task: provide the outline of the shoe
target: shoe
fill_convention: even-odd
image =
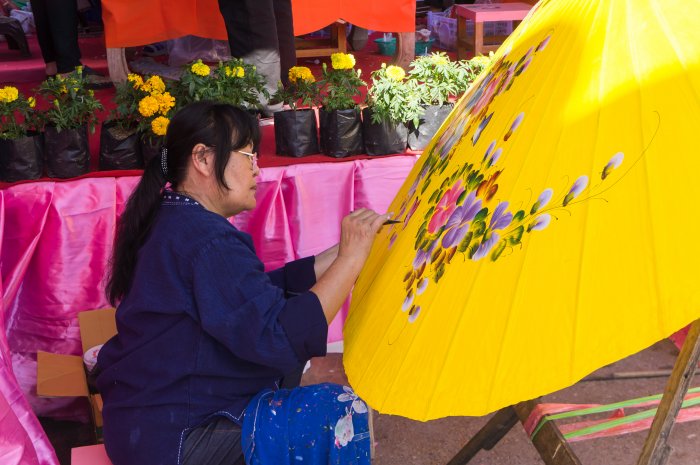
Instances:
[[[114,86],[110,78],[101,74],[93,69],[87,66],[83,66],[83,73],[86,83],[85,88],[94,90],[108,88]]]
[[[157,43],[150,44],[143,47],[142,52],[143,55],[152,57],[161,56],[167,54],[167,50],[165,42],[155,42]]]

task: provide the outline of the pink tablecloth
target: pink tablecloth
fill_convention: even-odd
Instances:
[[[116,220],[139,177],[116,177],[88,178],[65,182],[39,182],[17,185],[0,191],[0,263],[2,299],[0,305],[0,461],[4,464],[57,464],[53,452],[29,407],[29,403],[38,414],[50,414],[57,404],[34,396],[37,350],[79,354],[80,346],[76,315],[81,311],[109,306],[104,296],[102,282],[110,253]],[[338,242],[341,218],[355,208],[367,207],[384,212],[416,160],[416,156],[397,156],[385,158],[334,163],[295,165],[262,169],[258,192],[258,207],[232,220],[236,226],[252,234],[258,252],[268,269],[280,266],[287,261],[317,253]],[[341,312],[329,331],[329,342],[341,340],[345,312]]]

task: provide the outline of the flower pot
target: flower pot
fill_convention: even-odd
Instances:
[[[99,170],[119,170],[136,169],[142,167],[143,165],[139,148],[139,140],[138,135],[135,130],[125,130],[118,127],[114,121],[107,121],[102,124],[100,135],[100,143],[99,166]]]
[[[321,149],[324,154],[338,158],[364,153],[361,126],[360,112],[355,109],[326,111],[322,109],[319,111],[320,129],[320,139]]]
[[[312,154],[319,153],[318,135],[316,119],[314,110],[308,109],[302,110],[293,110],[274,112],[274,121],[276,152],[277,154],[295,157],[300,157]]]
[[[397,38],[393,37],[387,41],[384,37],[373,40],[378,46],[380,55],[392,56],[396,54]]]
[[[49,177],[60,178],[69,178],[79,176],[89,172],[90,164],[90,156],[88,144],[88,135],[87,124],[77,129],[65,129],[58,131],[54,126],[46,126],[44,136],[47,171]]]
[[[408,145],[412,150],[423,150],[430,141],[452,110],[454,104],[450,103],[440,105],[424,105],[425,111],[419,121],[419,126],[415,127],[412,122],[409,124]]]
[[[402,153],[406,150],[408,130],[403,123],[393,123],[386,121],[379,123],[372,123],[372,108],[366,108],[362,110],[362,130],[365,150],[368,155],[384,155],[391,154]]]
[[[141,157],[143,163],[146,167],[152,158],[160,156],[160,149],[163,141],[161,137],[156,137],[152,138],[149,136],[144,136],[140,134],[139,141],[139,145]]]
[[[41,177],[43,170],[43,135],[34,133],[18,139],[0,139],[0,181],[9,182],[36,179]]]

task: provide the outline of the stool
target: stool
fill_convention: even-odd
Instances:
[[[491,44],[485,45],[483,31],[484,22],[503,21],[514,21],[514,27],[525,17],[533,6],[525,3],[502,3],[504,4],[455,5],[453,7],[457,17],[458,32],[457,43],[457,56],[459,60],[466,59],[466,52],[470,51],[474,56],[496,50],[508,36],[494,36],[490,38],[498,42]],[[473,39],[468,38],[466,32],[466,19],[474,20],[474,35]]]
[[[9,48],[12,50],[19,50],[23,57],[30,57],[31,55],[25,34],[20,23],[16,18],[4,17],[0,17],[0,34],[4,35],[8,43]]]
[[[337,20],[331,27],[331,35],[330,39],[304,39],[296,38],[295,42],[297,58],[301,58],[323,56],[329,56],[334,53],[347,53],[347,41],[346,37],[347,23],[342,20]]]

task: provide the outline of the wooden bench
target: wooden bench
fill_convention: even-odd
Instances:
[[[485,44],[484,33],[484,23],[496,21],[514,21],[514,27],[524,19],[532,7],[529,3],[512,3],[489,4],[469,5],[454,5],[454,10],[457,17],[458,34],[457,41],[457,57],[461,60],[467,58],[467,50],[475,56],[481,54],[486,54],[491,51],[495,51],[508,36],[491,36],[490,38],[493,43]],[[474,21],[474,34],[471,38],[466,35],[466,19]]]

